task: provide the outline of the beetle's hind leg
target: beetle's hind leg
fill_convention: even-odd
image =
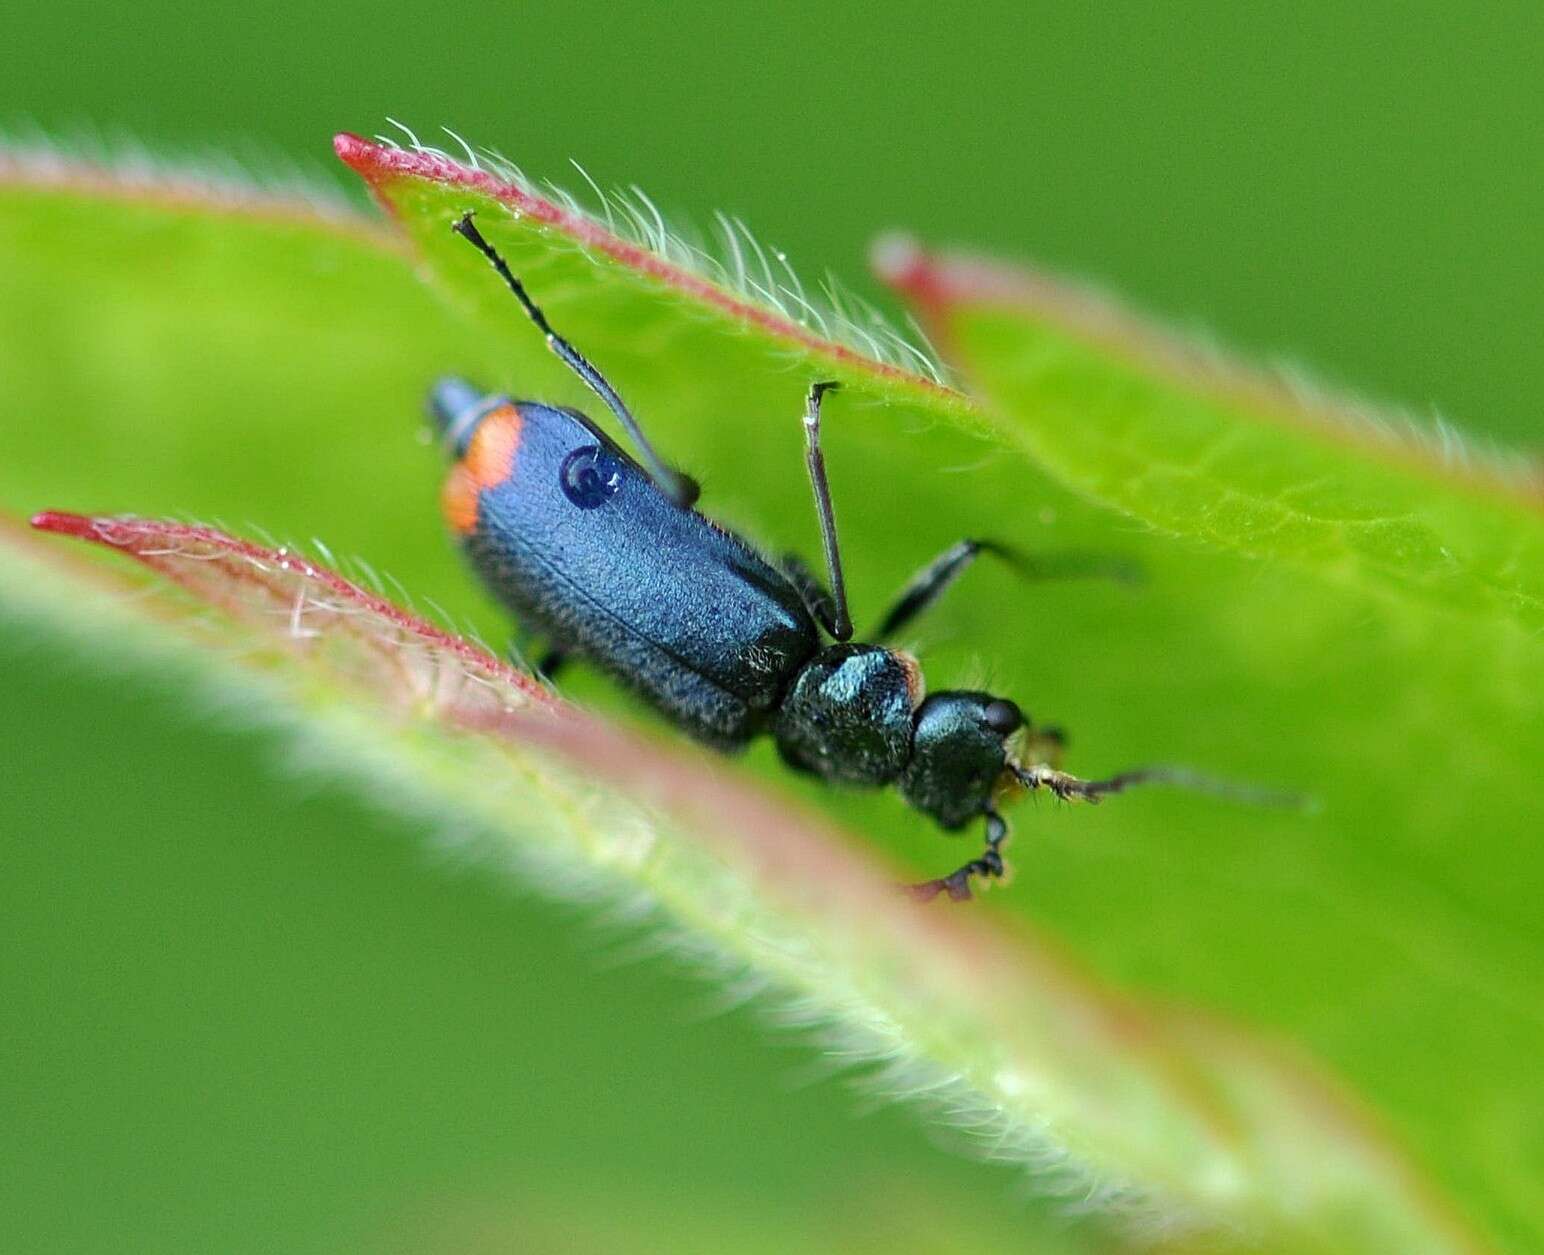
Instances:
[[[1009,832],[1007,824],[997,812],[988,810],[986,814],[986,845],[982,854],[944,877],[907,886],[907,891],[918,901],[930,901],[945,892],[952,901],[964,901],[973,898],[970,883],[972,876],[987,878],[1001,878],[1006,870],[1001,850]]]

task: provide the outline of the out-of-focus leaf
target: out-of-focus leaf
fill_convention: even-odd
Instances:
[[[891,241],[876,254],[885,276],[910,298],[993,408],[1010,418],[1003,430],[1066,484],[1172,535],[1280,563],[1416,606],[1423,603],[1477,614],[1496,625],[1514,624],[1533,637],[1544,627],[1544,466],[1474,446],[1449,426],[1422,427],[1406,418],[1321,394],[1301,373],[1249,371],[1208,346],[1186,341],[1132,316],[1109,298],[1030,272],[966,258],[929,258],[903,241]]]
[[[141,602],[163,629],[213,645],[338,745],[341,761],[492,827],[536,880],[557,891],[647,895],[710,947],[727,973],[756,973],[859,1055],[886,1061],[886,1084],[987,1124],[1005,1154],[1041,1158],[1040,1171],[1098,1191],[1098,1206],[1126,1211],[1138,1232],[1232,1229],[1250,1243],[1294,1249],[1440,1240],[1408,1206],[1420,1201],[1363,1126],[1307,1076],[1232,1030],[1179,1013],[1151,1013],[1103,994],[1035,937],[961,912],[927,912],[895,890],[896,875],[831,831],[768,801],[695,755],[682,756],[613,729],[557,701],[524,674],[289,550],[271,550],[197,526],[43,513],[33,526],[128,553],[193,595],[192,602]],[[1284,1208],[1255,1185],[1285,1169],[1309,1195]],[[1148,1167],[1117,1184],[1110,1174],[1119,1164]]]
[[[1452,913],[1429,912],[1432,866],[1350,835],[1408,822],[1415,803],[1370,786],[1406,764],[1412,728],[1430,735],[1444,708],[1360,709],[1351,677],[1386,695],[1404,630],[1378,597],[1145,532],[1043,475],[1005,422],[924,379],[864,358],[606,232],[560,205],[433,155],[393,153],[350,140],[342,146],[420,243],[464,322],[421,301],[399,256],[358,231],[43,187],[9,188],[0,248],[35,262],[10,333],[69,357],[71,370],[41,369],[37,353],[3,359],[35,421],[5,426],[5,500],[27,510],[58,503],[254,517],[282,536],[320,535],[460,613],[479,604],[434,533],[432,455],[403,438],[418,394],[434,374],[455,369],[522,394],[585,404],[583,389],[554,364],[481,261],[445,229],[466,208],[508,253],[557,324],[614,377],[667,453],[706,481],[706,508],[780,548],[813,545],[815,531],[799,458],[798,400],[815,374],[848,384],[827,413],[828,450],[859,621],[871,623],[911,568],[962,534],[1002,534],[1037,549],[1113,549],[1143,561],[1147,588],[1022,587],[1000,572],[975,572],[921,630],[934,686],[962,682],[984,655],[998,687],[1075,731],[1073,767],[1089,774],[1148,758],[1188,759],[1224,774],[1308,788],[1326,804],[1314,821],[1176,797],[1126,798],[1098,810],[1023,812],[1013,852],[1021,880],[968,918],[905,914],[905,960],[879,963],[894,992],[931,989],[927,964],[909,978],[917,940],[1000,925],[1022,945],[1049,926],[1107,977],[1243,1016],[1291,1035],[1336,1063],[1445,1181],[1482,1200],[1474,1211],[1503,1229],[1530,1224],[1524,1195],[1473,1188],[1479,1169],[1444,1142],[1463,1115],[1430,1081],[1441,1060],[1482,1064],[1499,1006],[1515,1007],[1530,972],[1520,950],[1486,981],[1470,1038],[1454,1014],[1481,964],[1453,966]],[[1176,1217],[1222,1223],[1282,1249],[1462,1246],[1426,1188],[1398,1166],[1399,1152],[1246,1037],[1178,1015],[1149,1016],[1049,959],[993,966],[994,939],[971,968],[999,976],[979,997],[918,1009],[916,1025],[887,1006],[879,1020],[970,1092],[1010,1152],[1096,1188],[1094,1205],[1120,1211],[1126,1184],[1145,1196],[1148,1226]],[[839,796],[789,781],[763,752],[750,763],[857,823],[906,862],[908,877],[953,867],[960,854],[889,797]],[[341,740],[343,761],[381,762],[364,744],[389,732],[372,697],[351,714],[350,686],[304,671],[303,702]],[[863,946],[776,970],[786,982],[863,966]],[[414,780],[432,790],[437,737],[413,733]],[[1496,1049],[1493,1096],[1518,1094],[1512,1043]],[[1431,661],[1448,694],[1471,661],[1458,645]],[[1518,1141],[1491,1122],[1485,1153],[1517,1153]],[[117,313],[105,329],[71,321],[82,305]],[[132,312],[143,297],[154,336],[142,336]],[[685,820],[683,849],[696,850],[698,811]],[[1508,778],[1505,760],[1486,766],[1485,786]],[[58,440],[78,413],[87,424],[79,440]],[[616,698],[581,679],[578,689],[599,704]],[[701,928],[704,905],[671,901]],[[878,898],[875,939],[896,904]],[[1092,1025],[1108,1033],[1097,1050],[1080,1036]],[[1393,1010],[1382,1018],[1359,1014],[1373,999]],[[1415,831],[1442,832],[1440,808]],[[497,616],[472,611],[490,636]]]
[[[990,909],[1048,922],[1109,975],[1285,1030],[1345,1071],[1428,1163],[1500,1231],[1519,1240],[1544,1224],[1536,1176],[1512,1168],[1539,1155],[1514,1112],[1544,1108],[1532,1060],[1543,1046],[1537,901],[1544,887],[1530,779],[1544,752],[1536,704],[1544,673],[1535,637],[1542,565],[1535,487],[1527,469],[1464,454],[1456,439],[1418,438],[1373,411],[1339,424],[1214,352],[1178,373],[1225,383],[1188,407],[1153,328],[1070,318],[1026,353],[1011,331],[968,341],[959,306],[931,324],[971,381],[1026,377],[1043,388],[964,409],[926,382],[868,370],[809,338],[808,329],[757,314],[680,263],[632,246],[524,185],[425,152],[399,152],[342,138],[338,147],[417,242],[455,303],[509,329],[511,357],[529,372],[540,347],[484,264],[447,227],[469,209],[581,345],[604,345],[603,364],[638,398],[658,440],[704,476],[733,518],[748,498],[756,531],[814,530],[798,463],[795,403],[802,381],[832,375],[848,385],[826,419],[826,442],[861,632],[918,562],[962,535],[997,535],[1035,551],[1112,551],[1138,559],[1150,574],[1145,590],[1017,585],[1000,572],[974,574],[917,633],[932,683],[977,682],[986,658],[992,684],[1074,734],[1074,766],[1098,772],[1163,757],[1308,791],[1322,804],[1315,818],[1246,813],[1197,800],[1133,798],[1093,814],[1022,815],[1014,856],[1034,885],[991,897]],[[907,852],[917,867],[937,866],[933,833],[880,800],[827,800]],[[1157,456],[1170,429],[1177,449],[1200,455],[1207,493],[1155,488],[1184,462]],[[777,281],[752,260],[744,269],[762,291]]]

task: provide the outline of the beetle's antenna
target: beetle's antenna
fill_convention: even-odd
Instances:
[[[1304,795],[1217,779],[1185,767],[1160,765],[1132,769],[1101,780],[1084,780],[1044,764],[1025,767],[1010,763],[1009,769],[1020,784],[1031,790],[1046,788],[1063,800],[1077,799],[1097,803],[1105,796],[1147,785],[1169,786],[1226,798],[1248,805],[1303,810],[1310,806],[1311,800]]]
[[[663,491],[682,508],[692,506],[700,491],[694,480],[667,467],[644,435],[638,423],[619,395],[596,367],[551,327],[541,309],[532,301],[521,282],[512,272],[505,261],[474,225],[472,212],[465,212],[452,228],[482,253],[509,287],[530,319],[544,335],[548,346],[608,407],[621,423],[638,449],[652,477]]]

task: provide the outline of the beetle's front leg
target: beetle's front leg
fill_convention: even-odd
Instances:
[[[907,886],[907,891],[918,901],[930,901],[943,892],[953,901],[964,901],[973,898],[970,883],[971,877],[1002,878],[1007,870],[1000,850],[1009,833],[1007,824],[997,812],[988,810],[985,814],[987,836],[985,848],[982,854],[944,877]]]

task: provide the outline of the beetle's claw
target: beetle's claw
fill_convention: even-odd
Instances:
[[[928,902],[945,892],[952,901],[968,901],[974,897],[970,882],[972,875],[984,878],[1001,878],[1005,872],[1005,867],[999,851],[990,848],[986,853],[959,868],[947,876],[905,886],[906,891],[915,901]]]

